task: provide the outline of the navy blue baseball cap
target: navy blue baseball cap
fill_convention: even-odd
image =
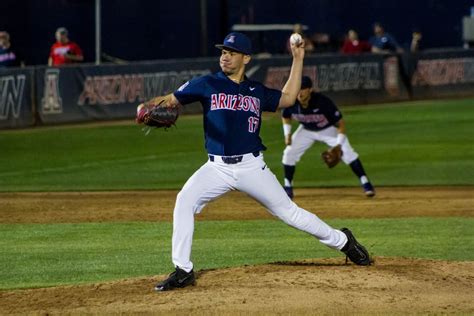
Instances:
[[[241,53],[247,55],[251,55],[252,51],[252,45],[250,40],[245,34],[237,32],[232,32],[227,35],[224,40],[223,44],[216,44],[215,47],[219,49],[225,49]]]
[[[313,83],[310,77],[306,76],[303,76],[301,82],[301,89],[311,88],[313,87]]]

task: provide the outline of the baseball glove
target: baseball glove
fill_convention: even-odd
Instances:
[[[176,124],[179,114],[179,106],[173,107],[160,106],[165,101],[161,101],[158,105],[150,105],[145,103],[143,107],[138,110],[136,119],[137,123],[142,123],[150,127],[163,128],[168,128]]]
[[[322,152],[321,156],[326,165],[330,168],[331,168],[335,167],[340,161],[342,156],[341,144],[331,148],[326,150],[327,151]]]

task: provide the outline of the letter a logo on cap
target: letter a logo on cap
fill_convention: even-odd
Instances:
[[[230,35],[227,41],[227,42],[232,43],[236,42],[235,41],[235,35]]]

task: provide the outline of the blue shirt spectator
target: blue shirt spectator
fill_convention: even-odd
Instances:
[[[373,53],[388,53],[395,52],[402,53],[403,50],[394,37],[388,33],[385,32],[383,26],[378,23],[374,23],[374,35],[369,39],[370,45],[371,43]]]
[[[0,47],[0,68],[3,67],[16,66],[17,64],[16,59],[16,55],[8,49],[3,49],[5,48]]]

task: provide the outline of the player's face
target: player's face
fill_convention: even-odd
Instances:
[[[56,37],[57,41],[62,43],[64,44],[68,42],[68,37],[66,33],[62,32],[56,32]]]
[[[0,32],[0,46],[5,47],[7,46],[8,40],[8,34],[7,36],[6,32]]]
[[[311,88],[304,88],[306,89],[301,89],[299,93],[298,94],[297,98],[299,102],[303,104],[307,104],[310,98],[311,94]]]
[[[379,26],[380,25],[375,25],[374,29],[374,33],[377,35],[383,35],[384,31],[383,27]]]
[[[358,40],[358,35],[354,30],[350,30],[348,33],[348,38],[352,41]]]
[[[223,49],[221,52],[220,62],[220,66],[223,72],[228,75],[239,73],[245,66],[250,60],[250,56],[244,54]]]

